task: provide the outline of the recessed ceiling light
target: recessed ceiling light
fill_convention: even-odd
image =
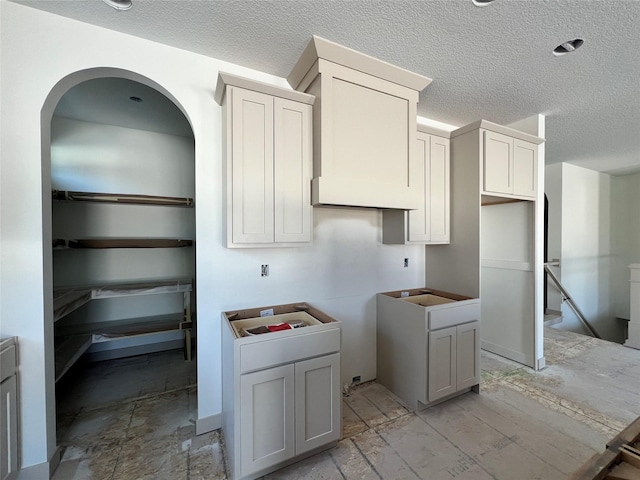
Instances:
[[[120,10],[128,10],[133,7],[132,6],[132,0],[103,0],[103,2],[115,9]]]
[[[472,2],[475,6],[479,7],[483,7],[488,5],[492,3],[495,0],[472,0]]]
[[[139,103],[140,103],[144,100],[142,98],[135,96],[130,96],[129,99],[134,102]]]
[[[575,39],[570,41],[565,42],[559,45],[552,51],[555,56],[560,56],[574,51],[583,45],[584,41],[581,39]]]

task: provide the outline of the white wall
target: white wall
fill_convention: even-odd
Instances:
[[[51,123],[51,187],[58,190],[195,197],[194,138],[82,121],[54,116]],[[102,204],[83,202],[54,201],[52,205],[52,224],[53,238],[72,239],[92,237],[141,237],[195,239],[195,209],[181,207]],[[53,250],[53,286],[65,286],[174,278],[193,278],[195,274],[194,247],[175,249],[125,249]],[[57,322],[56,331],[74,332],[80,324],[179,313],[183,310],[183,294],[177,294],[106,299],[89,303]],[[119,348],[124,342],[116,340],[100,346],[111,350]],[[127,346],[139,343],[139,342],[126,342]],[[182,338],[177,332],[173,337]]]
[[[612,200],[611,204],[612,240],[614,254],[611,268],[612,308],[613,314],[618,317],[628,319],[630,305],[629,270],[628,266],[633,263],[640,263],[640,172],[636,174],[612,177]]]
[[[561,164],[562,210],[560,268],[560,280],[588,320],[603,338],[611,340],[618,340],[619,330],[611,311],[611,293],[610,278],[612,251],[611,238],[611,176],[569,164]],[[566,301],[562,306],[563,322],[557,327],[588,334]]]
[[[213,97],[218,69],[286,87],[285,80],[166,46],[91,26],[2,0],[0,8],[2,88],[1,95],[1,237],[0,307],[2,334],[20,336],[20,375],[23,466],[41,465],[53,456],[56,448],[52,337],[52,280],[49,208],[49,126],[54,104],[67,89],[82,80],[99,74],[90,69],[105,67],[121,69],[124,77],[146,82],[173,97],[190,119],[195,136],[196,262],[198,325],[198,418],[209,425],[219,424],[221,405],[220,312],[228,309],[303,300],[310,301],[343,321],[343,378],[361,375],[363,380],[375,378],[375,292],[424,286],[424,246],[382,246],[381,241],[381,215],[378,211],[346,209],[315,209],[314,246],[294,249],[229,250],[222,247],[221,202],[221,112]],[[265,263],[271,264],[271,276],[261,279],[258,266]],[[410,268],[402,268],[403,257],[410,257]]]

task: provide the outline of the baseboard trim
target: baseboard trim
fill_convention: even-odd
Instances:
[[[532,358],[528,358],[525,354],[521,352],[517,352],[501,346],[492,343],[485,340],[481,340],[481,349],[485,350],[504,357],[529,367],[535,368],[535,363]]]
[[[196,435],[201,435],[221,428],[222,424],[222,414],[217,414],[206,417],[196,419]]]
[[[22,480],[37,480],[50,479],[60,464],[62,451],[60,446],[58,446],[49,460],[49,461],[23,468],[17,471],[14,476],[10,476],[9,479]]]

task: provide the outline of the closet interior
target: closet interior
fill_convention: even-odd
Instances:
[[[58,104],[51,122],[51,170],[55,379],[57,384],[66,376],[72,376],[74,365],[175,349],[184,349],[183,361],[196,361],[192,348],[195,332],[195,182],[194,137],[190,124],[179,108],[162,93],[141,83],[122,78],[98,78],[78,84],[65,93]],[[140,381],[145,382],[145,371],[140,371]]]

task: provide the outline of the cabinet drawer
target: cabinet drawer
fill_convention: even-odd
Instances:
[[[304,334],[299,334],[271,340],[259,341],[245,344],[240,346],[240,372],[244,373],[295,361],[335,352],[340,351],[340,329],[336,328]]]
[[[429,312],[429,329],[434,330],[448,327],[480,319],[480,304],[477,302],[468,304],[451,306],[446,308],[436,309]]]
[[[14,375],[16,370],[16,359],[15,346],[11,345],[0,352],[0,382],[3,381],[10,376]]]

